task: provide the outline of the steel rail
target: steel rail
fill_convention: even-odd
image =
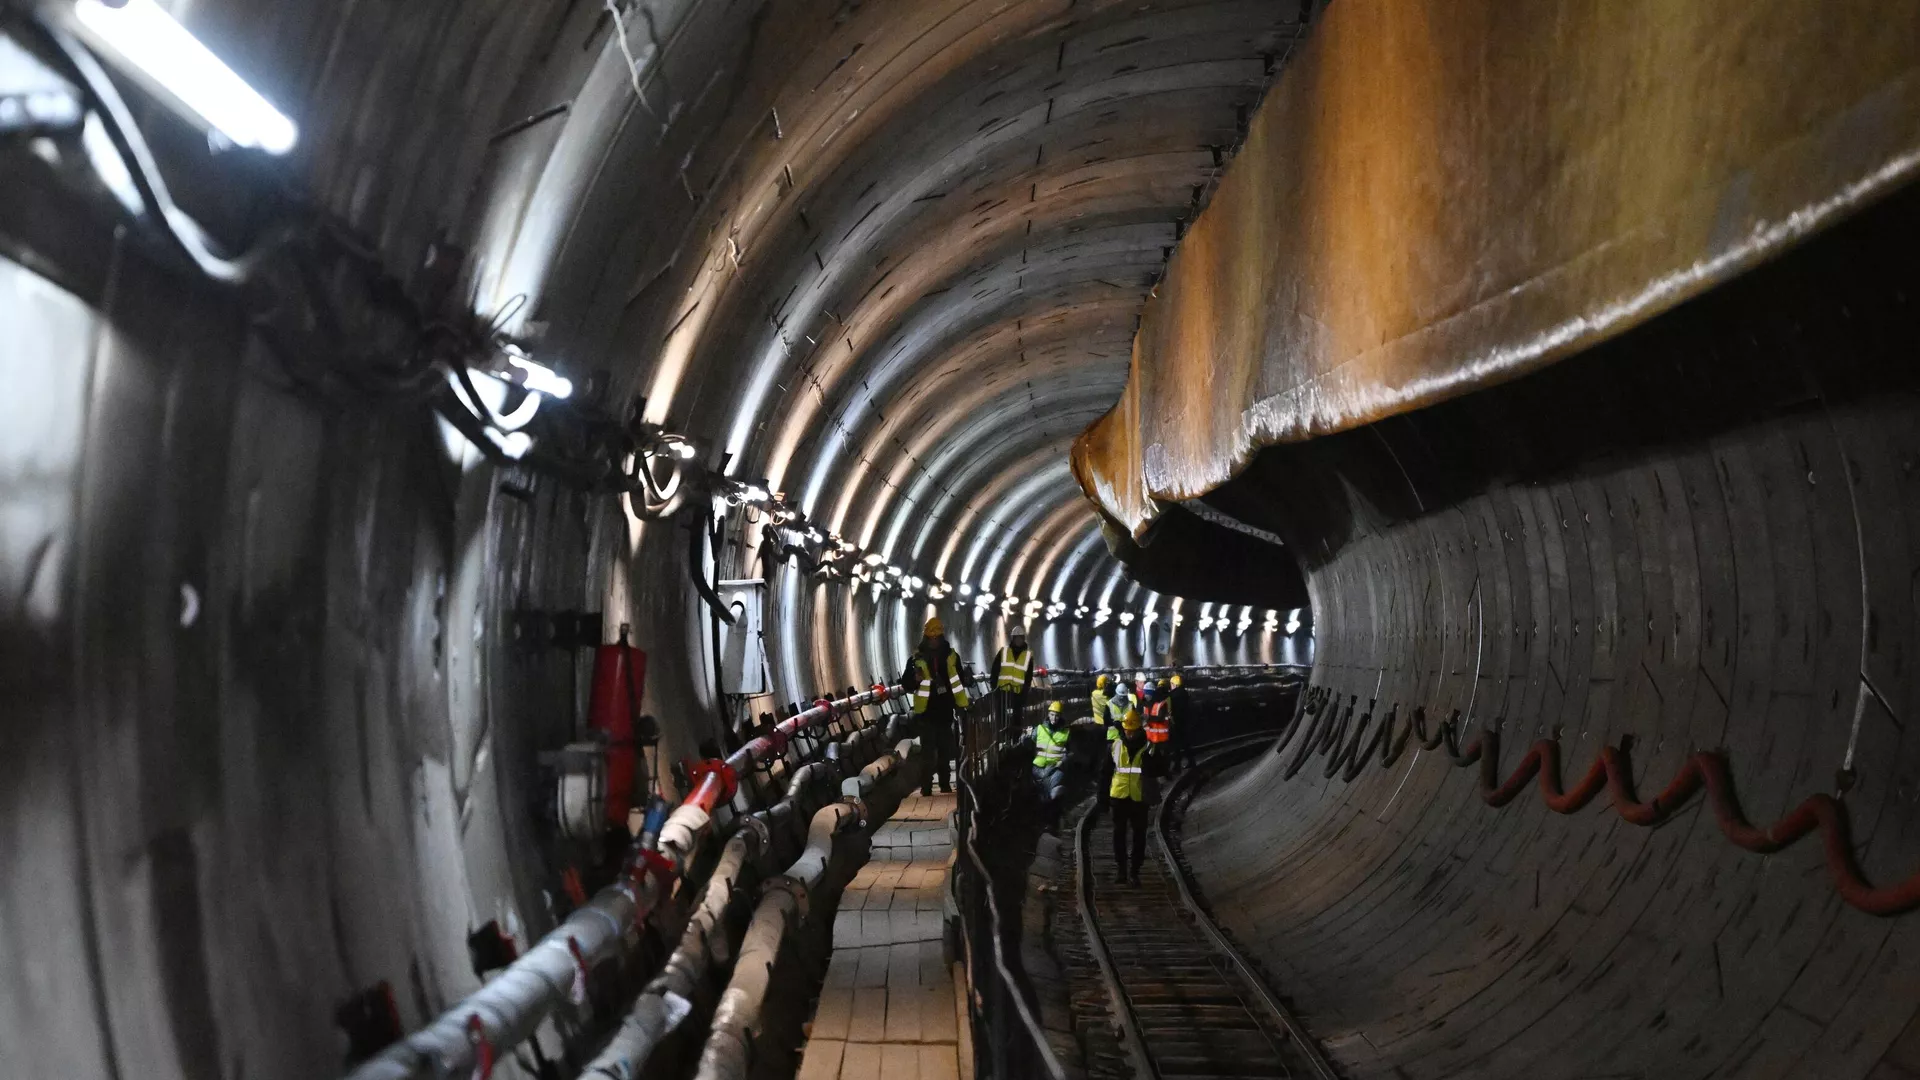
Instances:
[[[1278,1020],[1321,1080],[1341,1080],[1331,1062],[1294,1012],[1274,994],[1197,899],[1168,837],[1164,812],[1177,796],[1192,785],[1199,775],[1203,763],[1198,763],[1173,781],[1153,815],[1152,830],[1160,856],[1169,866],[1182,903],[1194,917],[1196,924],[1239,973],[1243,981]],[[1208,762],[1260,742],[1275,739],[1278,733],[1268,732],[1217,742],[1195,752],[1205,754]]]
[[[1100,812],[1098,800],[1076,826],[1076,885],[1081,918],[1091,954],[1095,960],[1108,995],[1112,1015],[1137,1076],[1146,1080],[1159,1080],[1160,1075],[1139,1034],[1139,1021],[1132,1001],[1118,977],[1104,936],[1101,932],[1093,898],[1091,858],[1089,848],[1090,825]]]

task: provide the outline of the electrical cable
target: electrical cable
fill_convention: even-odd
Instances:
[[[1298,733],[1305,733],[1282,775],[1290,780],[1313,752],[1331,755],[1325,776],[1341,772],[1347,782],[1356,779],[1376,748],[1393,747],[1391,756],[1382,753],[1382,767],[1389,765],[1410,738],[1417,737],[1428,751],[1444,747],[1456,767],[1478,766],[1478,794],[1488,806],[1499,809],[1516,800],[1535,781],[1544,804],[1557,814],[1578,813],[1605,792],[1613,809],[1626,822],[1648,828],[1664,824],[1704,789],[1722,835],[1735,846],[1759,854],[1773,854],[1816,832],[1820,833],[1828,875],[1837,893],[1850,905],[1871,915],[1890,916],[1920,908],[1920,870],[1893,884],[1875,886],[1865,878],[1852,844],[1850,816],[1844,802],[1823,792],[1810,795],[1770,827],[1752,825],[1738,799],[1728,755],[1720,750],[1691,752],[1663,790],[1647,802],[1637,798],[1631,768],[1632,736],[1624,736],[1618,746],[1605,746],[1571,789],[1563,785],[1560,742],[1550,738],[1536,739],[1503,781],[1499,774],[1500,732],[1488,728],[1463,747],[1459,745],[1461,718],[1457,710],[1429,737],[1423,707],[1416,708],[1397,741],[1392,734],[1397,703],[1364,751],[1358,750],[1372,712],[1368,711],[1350,742],[1344,736],[1358,697],[1351,694],[1343,712],[1336,696],[1322,686],[1309,689],[1274,746],[1280,754]]]
[[[168,240],[208,278],[229,285],[243,284],[252,278],[265,258],[287,239],[283,231],[270,232],[248,250],[236,256],[222,255],[202,226],[174,202],[151,151],[120,94],[91,52],[65,31],[38,14],[23,20],[32,31],[54,49],[66,74],[79,85],[102,120],[107,135],[126,164],[134,184]]]
[[[250,321],[253,334],[284,369],[293,388],[320,398],[369,397],[425,403],[496,465],[522,465],[578,490],[624,492],[635,515],[644,519],[672,517],[687,501],[687,477],[673,437],[650,431],[633,432],[588,406],[573,404],[566,424],[544,410],[531,420],[541,435],[517,458],[506,453],[488,433],[497,427],[469,372],[469,363],[529,301],[524,293],[509,299],[480,333],[444,320],[427,320],[400,282],[388,273],[378,250],[320,212],[303,209],[311,224],[275,224],[248,251],[226,255],[197,220],[178,206],[128,105],[91,51],[54,21],[7,7],[0,18],[47,46],[50,61],[80,87],[126,166],[163,239],[209,280],[240,287],[267,277],[272,301]],[[341,286],[358,287],[351,310],[374,320],[373,326],[349,325],[335,296]],[[662,455],[672,463],[671,474],[663,482],[650,463]]]

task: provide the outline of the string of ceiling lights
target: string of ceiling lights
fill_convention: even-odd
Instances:
[[[1003,615],[1105,624],[1115,614],[1106,604],[1069,606],[922,576],[809,521],[803,511],[765,482],[735,479],[702,467],[694,440],[642,421],[643,401],[619,419],[603,405],[604,385],[590,395],[499,331],[524,297],[483,323],[470,314],[438,318],[386,269],[377,251],[342,223],[296,197],[283,197],[279,221],[244,251],[231,253],[174,200],[134,115],[100,65],[103,60],[176,116],[204,128],[214,149],[285,156],[299,143],[299,127],[152,0],[78,0],[23,11],[0,7],[0,25],[25,44],[24,63],[45,65],[25,97],[0,99],[0,132],[76,137],[98,178],[139,226],[214,281],[233,286],[264,284],[273,301],[255,313],[252,328],[297,389],[326,397],[371,396],[423,403],[439,418],[449,443],[501,464],[520,464],[578,489],[623,494],[636,518],[669,518],[697,494],[767,516],[781,558],[803,558],[817,576],[901,599],[939,601],[957,594],[980,612],[998,605]],[[977,520],[1018,540],[1011,527],[971,506],[907,451],[909,466]],[[906,503],[922,505],[859,452],[859,464]],[[1229,618],[1208,613],[1199,628],[1228,630]],[[829,398],[815,372],[803,372],[824,406]],[[854,434],[836,414],[829,420],[850,443]],[[1231,625],[1243,633],[1252,622],[1249,608]],[[1267,612],[1264,629],[1274,630],[1279,613]],[[1134,612],[1119,612],[1122,627],[1134,624]],[[1140,618],[1151,626],[1159,615],[1149,608]],[[444,268],[459,260],[429,257]]]
[[[442,244],[430,248],[412,286],[391,274],[378,250],[344,223],[288,188],[258,192],[272,224],[236,254],[175,201],[148,141],[104,63],[171,117],[204,130],[211,153],[285,156],[299,143],[299,128],[153,0],[76,0],[31,7],[0,3],[0,44],[26,93],[0,97],[0,134],[22,134],[30,148],[45,140],[48,161],[82,160],[131,220],[134,242],[161,246],[211,280],[246,292],[252,333],[277,360],[292,390],[331,400],[381,399],[422,405],[438,418],[451,456],[465,464],[480,458],[528,468],[576,489],[624,495],[637,517],[666,518],[704,487],[740,498],[753,494],[691,467],[699,452],[692,440],[641,421],[643,402],[619,416],[606,404],[606,385],[593,385],[587,393],[499,331],[524,296],[485,322],[470,312],[442,314],[463,260]],[[272,183],[281,179],[270,169],[257,171]],[[84,198],[98,189],[81,184]]]

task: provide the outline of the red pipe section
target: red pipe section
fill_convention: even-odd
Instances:
[[[814,705],[777,724],[770,733],[751,740],[722,761],[714,760],[694,764],[688,771],[693,788],[681,804],[709,813],[720,803],[730,801],[737,790],[738,774],[783,751],[792,735],[813,725],[870,704],[882,703],[897,695],[901,687],[876,684],[869,690],[840,701],[820,697]]]
[[[1345,777],[1350,782],[1358,773],[1358,767],[1379,746],[1383,764],[1390,764],[1409,736],[1417,732],[1428,750],[1445,744],[1454,763],[1462,767],[1479,764],[1479,795],[1488,806],[1502,808],[1523,794],[1530,781],[1536,781],[1543,803],[1555,813],[1572,814],[1588,806],[1605,790],[1613,809],[1627,822],[1648,828],[1666,822],[1704,788],[1722,834],[1737,847],[1759,854],[1775,853],[1815,832],[1820,832],[1829,876],[1839,896],[1856,909],[1878,916],[1898,915],[1920,907],[1920,871],[1894,884],[1874,886],[1864,877],[1853,848],[1849,813],[1841,800],[1824,793],[1812,794],[1781,819],[1764,829],[1750,823],[1739,802],[1725,752],[1694,751],[1661,792],[1646,802],[1636,798],[1629,758],[1631,739],[1604,748],[1571,790],[1563,785],[1559,743],[1552,739],[1537,739],[1503,782],[1499,777],[1500,735],[1494,731],[1484,732],[1458,751],[1458,714],[1442,723],[1436,736],[1429,740],[1424,729],[1424,710],[1417,710],[1398,741],[1391,736],[1392,713],[1363,752],[1358,750],[1371,710],[1350,743],[1330,726],[1340,704],[1325,693],[1302,710],[1315,716],[1288,777],[1316,746],[1323,753],[1339,745],[1327,776],[1359,751]],[[1298,715],[1275,747],[1278,752],[1301,727]]]

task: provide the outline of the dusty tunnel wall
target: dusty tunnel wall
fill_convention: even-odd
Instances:
[[[1764,827],[1813,793],[1843,790],[1860,864],[1877,885],[1920,869],[1919,752],[1911,732],[1920,503],[1912,246],[1920,236],[1920,199],[1911,191],[1778,262],[1596,350],[1526,379],[1335,437],[1268,451],[1226,499],[1264,511],[1305,562],[1319,628],[1312,683],[1363,713],[1462,717],[1465,733],[1503,732],[1502,778],[1535,738],[1558,739],[1570,785],[1605,747],[1632,738],[1632,776],[1642,799],[1660,791],[1694,750],[1725,750],[1742,809]],[[1570,817],[1549,812],[1531,788],[1500,811],[1483,804],[1474,773],[1414,744],[1388,769],[1370,759],[1350,784],[1315,752],[1291,780],[1292,743],[1220,783],[1194,805],[1186,843],[1214,907],[1299,1006],[1353,1077],[1822,1076],[1909,1075],[1917,1065],[1920,919],[1866,915],[1837,896],[1818,835],[1765,858],[1731,845],[1702,797],[1657,829],[1626,824],[1602,799]]]

